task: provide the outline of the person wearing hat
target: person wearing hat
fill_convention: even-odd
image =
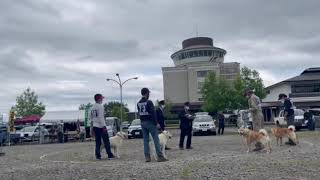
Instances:
[[[244,94],[247,98],[248,99],[249,111],[251,113],[252,119],[252,127],[254,131],[258,131],[263,128],[263,117],[261,105],[261,101],[259,97],[255,95],[251,89],[246,89],[244,93]]]
[[[150,150],[149,143],[149,138],[150,134],[151,134],[154,144],[157,156],[158,156],[157,161],[160,162],[166,161],[168,160],[164,157],[160,147],[160,142],[157,128],[161,128],[156,118],[153,102],[149,100],[149,98],[150,92],[148,88],[142,88],[141,93],[142,97],[138,103],[137,105],[139,116],[140,114],[141,125],[143,134],[144,148],[144,153],[146,161],[147,162],[151,162]]]
[[[181,150],[184,149],[184,141],[186,135],[187,137],[187,141],[186,148],[188,149],[192,149],[191,145],[192,133],[192,122],[194,118],[191,114],[190,111],[190,104],[189,102],[185,102],[184,105],[184,110],[179,114],[180,122],[180,129],[181,131],[180,136],[179,147]]]
[[[94,99],[96,103],[93,106],[91,110],[90,116],[93,133],[95,136],[95,140],[96,144],[95,149],[95,155],[97,160],[101,160],[101,154],[100,150],[101,144],[101,139],[103,140],[107,155],[108,154],[109,159],[114,157],[113,153],[111,151],[110,143],[105,121],[104,112],[104,108],[102,104],[104,97],[100,94],[95,94]]]
[[[286,94],[281,93],[280,95],[279,93],[278,100],[283,104],[284,112],[284,119],[287,123],[287,127],[291,126],[289,125],[294,125],[294,114],[293,105],[291,101],[287,96]],[[288,143],[287,141],[286,144],[291,145],[295,145],[295,144],[292,140],[288,139]]]
[[[260,98],[253,93],[253,90],[249,89],[246,89],[244,93],[244,94],[247,98],[248,99],[249,111],[251,113],[252,121],[252,130],[257,132],[261,129],[263,128],[263,117]],[[259,142],[255,144],[256,149],[255,147],[254,151],[258,151],[263,149],[263,145]]]

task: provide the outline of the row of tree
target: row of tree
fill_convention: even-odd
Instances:
[[[240,72],[235,81],[228,81],[221,76],[219,76],[212,72],[206,77],[205,82],[202,88],[202,92],[204,100],[203,110],[207,112],[211,112],[215,113],[219,111],[233,110],[240,109],[244,109],[248,108],[248,104],[246,99],[243,94],[245,89],[250,88],[248,89],[254,90],[255,94],[260,98],[264,98],[266,95],[262,79],[261,79],[259,74],[256,70],[252,70],[246,67],[243,67]]]
[[[103,103],[105,113],[105,117],[116,117],[120,118],[121,116],[121,104],[120,102],[112,101],[104,104]],[[127,121],[128,119],[127,111],[128,112],[129,112],[129,108],[128,108],[127,104],[123,104],[123,116],[122,116],[124,121]],[[94,105],[90,103],[86,104],[82,104],[79,106],[79,110],[85,110],[86,108],[90,108]]]

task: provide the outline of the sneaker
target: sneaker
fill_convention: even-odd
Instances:
[[[187,147],[186,149],[193,149],[193,147],[189,146],[191,147]]]
[[[179,147],[180,150],[184,150],[184,148],[183,147]]]
[[[96,157],[96,160],[102,160],[102,158],[100,157]]]
[[[166,150],[170,150],[172,149],[166,146],[165,149]]]
[[[149,156],[145,156],[145,162],[151,162],[151,159],[150,154]]]
[[[162,156],[158,156],[157,162],[162,162],[169,161],[164,157]]]

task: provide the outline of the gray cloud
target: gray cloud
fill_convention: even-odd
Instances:
[[[175,51],[181,48],[181,41],[185,39],[196,35],[196,30],[200,36],[208,36],[214,38],[214,44],[227,50],[226,61],[238,61],[242,65],[259,70],[267,85],[298,74],[305,68],[320,65],[319,60],[320,24],[317,22],[320,16],[318,9],[320,2],[316,0],[302,1],[297,0],[275,1],[262,1],[246,0],[240,1],[228,0],[224,1],[212,0],[204,0],[200,1],[188,0],[172,1],[168,0],[156,1],[140,0],[108,1],[98,0],[86,1],[80,0],[62,1],[39,1],[35,0],[21,1],[4,0],[0,2],[0,79],[5,86],[0,87],[0,96],[2,100],[0,104],[0,110],[5,112],[6,108],[14,104],[15,97],[28,87],[35,89],[41,99],[49,109],[57,109],[76,108],[78,104],[90,101],[93,93],[100,92],[106,94],[110,100],[118,100],[118,89],[116,85],[106,82],[105,77],[112,77],[119,72],[124,77],[140,76],[139,81],[127,83],[125,97],[131,108],[139,95],[139,88],[146,86],[153,90],[152,99],[162,99],[162,85],[161,66],[173,66],[169,56]]]

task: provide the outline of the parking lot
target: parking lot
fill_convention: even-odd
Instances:
[[[167,151],[169,161],[162,163],[153,162],[151,163],[144,163],[142,139],[135,139],[125,140],[120,159],[96,161],[94,158],[94,142],[55,144],[33,145],[24,145],[4,147],[5,156],[0,157],[0,180],[13,179],[28,179],[32,180],[39,179],[149,179],[261,179],[317,179],[320,174],[319,170],[320,162],[320,131],[303,131],[298,133],[300,144],[294,147],[285,145],[281,147],[275,146],[275,140],[272,136],[273,152],[269,154],[262,152],[252,152],[247,154],[244,146],[235,128],[227,128],[224,136],[193,136],[193,150],[179,150],[177,146],[179,137],[179,131],[175,130],[170,130],[174,136],[169,143],[172,150]],[[104,158],[107,156],[103,153]]]

